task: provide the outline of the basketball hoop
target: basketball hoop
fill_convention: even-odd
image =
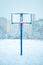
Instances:
[[[24,24],[24,22],[19,22],[19,24]]]
[[[14,24],[20,24],[20,55],[22,55],[22,28],[23,26],[21,25],[26,24],[31,24],[32,20],[32,14],[26,13],[12,13],[11,16],[11,23]]]

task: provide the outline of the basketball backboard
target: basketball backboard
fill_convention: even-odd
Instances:
[[[14,24],[18,24],[20,22],[24,22],[24,24],[27,23],[31,23],[32,21],[32,14],[26,13],[12,13],[11,16],[11,23]]]

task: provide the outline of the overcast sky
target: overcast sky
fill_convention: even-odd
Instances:
[[[39,18],[43,18],[43,0],[0,0],[0,17],[4,17],[8,19],[9,21],[11,18],[11,13],[20,12],[33,13],[37,14],[36,15],[36,18],[39,19]]]

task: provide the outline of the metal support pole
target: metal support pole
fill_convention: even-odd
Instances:
[[[22,55],[22,27],[23,23],[20,23],[20,42],[21,40],[20,47],[21,47],[20,50],[20,55]],[[20,14],[20,22],[24,21],[23,20],[23,14]]]
[[[21,46],[19,47],[21,47],[20,51],[20,55],[22,55],[22,24],[20,24],[20,28],[21,26],[20,30],[20,34]]]

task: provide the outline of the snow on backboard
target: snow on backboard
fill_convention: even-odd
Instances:
[[[31,23],[32,19],[32,14],[26,13],[12,13],[11,16],[11,23],[13,24],[21,22],[21,21],[25,23]]]

